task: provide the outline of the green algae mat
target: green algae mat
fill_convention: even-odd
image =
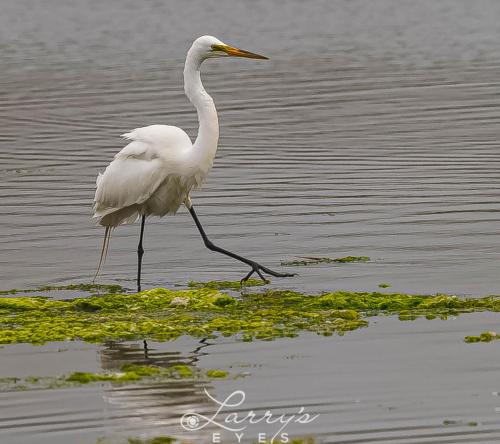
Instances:
[[[500,312],[500,297],[462,298],[452,295],[415,295],[396,293],[335,291],[318,295],[309,295],[287,290],[245,288],[244,292],[233,294],[227,292],[240,288],[237,282],[216,282],[200,283],[192,282],[189,289],[176,290],[160,288],[129,294],[119,286],[82,286],[44,287],[32,291],[63,290],[86,290],[93,295],[65,300],[55,300],[41,296],[21,296],[30,292],[19,290],[3,291],[0,300],[0,344],[30,343],[41,344],[52,341],[78,340],[95,343],[144,339],[159,341],[172,340],[184,335],[199,338],[221,336],[232,336],[242,341],[263,340],[296,336],[302,332],[311,332],[326,336],[338,334],[368,326],[370,317],[376,315],[396,315],[402,320],[412,320],[420,317],[445,319],[459,314],[485,311]],[[488,342],[498,338],[495,332],[484,332],[474,336],[465,337],[466,342]],[[260,284],[252,279],[250,286]],[[94,294],[99,291],[107,294]]]
[[[111,383],[115,385],[143,382],[149,383],[160,382],[164,383],[181,380],[200,381],[205,382],[213,380],[224,379],[230,376],[229,372],[215,369],[201,370],[193,366],[182,364],[177,364],[166,367],[162,367],[154,365],[141,365],[129,363],[121,366],[119,371],[109,371],[98,373],[76,371],[66,375],[54,376],[3,377],[0,378],[0,392],[13,391],[22,391],[38,389],[57,389],[99,383]],[[241,378],[241,374],[233,375],[233,379]]]

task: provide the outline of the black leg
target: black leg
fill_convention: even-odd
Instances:
[[[137,291],[140,292],[141,290],[141,278],[142,258],[144,253],[143,244],[142,246],[143,240],[145,221],[145,215],[143,215],[141,221],[140,237],[139,244],[137,250],[138,259],[137,280]]]
[[[293,274],[276,272],[266,267],[261,265],[254,261],[246,258],[215,245],[209,240],[198,218],[193,206],[189,204],[188,209],[200,233],[206,247],[211,250],[221,253],[244,263],[250,266],[251,270],[241,281],[242,283],[249,279],[256,272],[265,283],[267,281],[263,274],[267,274],[276,277],[290,277],[295,275]]]

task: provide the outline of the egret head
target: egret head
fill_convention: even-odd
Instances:
[[[220,57],[241,57],[257,59],[268,59],[267,57],[247,51],[236,48],[226,44],[213,36],[202,36],[194,41],[190,51],[195,51],[201,59]]]

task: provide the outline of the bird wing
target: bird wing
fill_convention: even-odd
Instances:
[[[142,141],[133,141],[120,151],[102,174],[98,175],[96,183],[97,187],[94,200],[96,213],[99,209],[108,208],[117,209],[144,202],[149,198],[165,179],[167,174],[163,161],[157,154],[153,146]]]
[[[187,133],[177,127],[164,125],[149,125],[151,126],[136,129],[122,136],[131,141],[118,153],[103,173],[98,175],[96,183],[97,187],[94,200],[95,217],[100,217],[112,211],[133,205],[139,205],[147,201],[168,176],[180,174],[182,154],[193,147]]]

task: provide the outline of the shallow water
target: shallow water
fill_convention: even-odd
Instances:
[[[369,263],[300,267],[298,277],[274,281],[272,285],[312,292],[336,288],[374,290],[380,282],[390,282],[397,292],[449,292],[479,295],[499,292],[500,241],[496,228],[500,219],[498,125],[500,114],[500,29],[497,22],[500,3],[493,1],[327,1],[274,3],[233,1],[176,2],[3,0],[0,17],[0,192],[1,200],[0,277],[3,288],[89,281],[96,265],[103,231],[90,220],[95,176],[123,145],[119,135],[133,128],[153,123],[175,124],[196,135],[196,114],[182,93],[182,67],[185,53],[195,35],[211,33],[230,43],[270,56],[271,61],[219,60],[204,64],[204,85],[213,96],[220,112],[221,140],[215,166],[203,190],[192,195],[202,222],[215,242],[281,270],[280,260],[304,256],[371,256]],[[495,328],[496,318],[475,316],[448,323],[391,323],[386,319],[376,327],[391,329],[391,355],[382,359],[387,337],[380,333],[378,364],[364,355],[373,348],[371,328],[336,339],[310,337],[270,344],[234,344],[229,341],[206,348],[204,358],[225,364],[242,359],[273,370],[233,382],[219,381],[214,388],[219,395],[244,386],[256,407],[284,398],[288,406],[326,401],[327,412],[367,395],[373,409],[341,407],[349,419],[319,423],[316,431],[328,442],[497,442],[499,433],[491,393],[496,390],[498,362],[493,355],[498,344],[466,346],[460,342],[464,335]],[[185,209],[176,216],[147,222],[143,282],[146,287],[180,285],[191,279],[239,279],[247,272],[244,266],[205,250]],[[93,442],[78,412],[113,408],[101,389],[83,389],[53,392],[30,392],[3,394],[3,405],[29,405],[33,412],[20,416],[8,430],[8,442],[66,442],[65,402],[78,409],[70,432],[84,442]],[[138,225],[116,229],[101,280],[133,286]],[[442,427],[442,421],[452,416],[485,422],[480,428]],[[337,370],[339,346],[346,375],[341,387],[327,384],[330,367]],[[157,418],[142,398],[134,434]],[[3,362],[18,362],[17,346],[0,350]],[[121,425],[98,414],[101,435]],[[30,367],[43,366],[47,355],[28,352]],[[267,347],[300,355],[293,364]],[[436,343],[439,331],[456,328],[453,337]],[[31,429],[28,424],[45,410],[39,422],[51,426]],[[401,416],[383,409],[391,405],[405,405]],[[403,386],[418,392],[413,402],[404,397]],[[185,355],[187,344],[163,345]],[[321,369],[315,390],[309,383],[316,367]],[[66,351],[53,370],[65,372]],[[378,391],[366,391],[360,380],[379,385]],[[94,363],[97,351],[87,347],[88,358]],[[293,402],[282,391],[294,387]],[[176,414],[191,401],[178,401]],[[416,371],[421,366],[429,372],[425,378]],[[385,375],[378,381],[369,379],[373,374]],[[423,387],[436,377],[432,390]],[[394,387],[390,374],[401,378]],[[455,369],[450,381],[445,369]],[[168,388],[159,396],[170,399]],[[45,403],[58,407],[44,410]]]
[[[139,344],[111,345],[103,348],[75,343],[36,347],[26,345],[6,348],[2,353],[2,375],[30,376],[35,364],[39,375],[69,374],[75,367],[82,371],[117,370],[126,362],[166,365],[185,363],[201,369],[219,368],[230,371],[229,379],[207,383],[182,381],[109,387],[105,386],[0,393],[0,436],[4,435],[4,442],[91,443],[103,436],[117,440],[131,436],[177,435],[196,442],[209,443],[219,427],[208,427],[201,433],[185,432],[179,424],[179,416],[190,409],[211,417],[216,409],[203,392],[204,387],[221,401],[238,389],[246,393],[245,402],[237,408],[227,408],[224,412],[236,412],[243,416],[252,409],[261,416],[269,408],[274,415],[295,413],[301,407],[311,414],[321,414],[312,424],[290,424],[286,430],[293,436],[315,436],[319,443],[361,443],[384,442],[407,443],[498,442],[500,434],[498,386],[498,361],[493,344],[467,345],[460,340],[462,333],[474,331],[479,327],[493,329],[498,323],[498,316],[493,314],[474,314],[445,322],[421,320],[403,323],[393,318],[372,318],[370,327],[339,337],[324,338],[304,334],[299,340],[281,340],[240,344],[229,340],[200,343],[186,339],[166,344],[151,343],[147,360]],[[245,442],[255,441],[261,432],[273,433],[274,427],[252,426],[245,431]],[[227,442],[235,442],[234,434],[226,433]]]

